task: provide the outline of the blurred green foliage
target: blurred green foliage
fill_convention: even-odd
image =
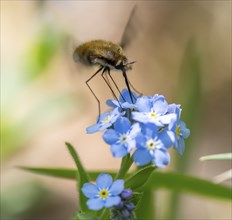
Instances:
[[[48,67],[53,63],[54,59],[60,52],[64,53],[64,51],[59,49],[64,48],[66,37],[67,36],[50,22],[46,21],[41,23],[41,25],[30,45],[28,50],[22,56],[17,70],[16,79],[12,80],[9,73],[4,72],[4,95],[1,107],[1,112],[2,118],[0,136],[1,134],[2,154],[2,160],[13,154],[30,140],[41,128],[55,123],[69,116],[77,106],[78,101],[76,94],[67,91],[65,92],[58,92],[54,91],[47,94],[42,99],[36,98],[34,103],[28,103],[26,110],[23,115],[19,117],[15,116],[17,112],[15,112],[20,104],[18,101],[25,95],[25,91],[30,91],[37,79],[41,79],[45,81],[51,71],[47,71]],[[40,87],[41,91],[47,88]]]
[[[47,72],[45,71],[44,71],[49,65],[52,61],[59,49],[63,44],[65,38],[65,34],[59,31],[54,27],[50,24],[45,24],[38,33],[35,40],[29,48],[24,59],[25,60],[22,68],[22,72],[25,74],[26,80],[32,80],[37,78],[38,77],[42,77],[40,76]]]
[[[24,218],[29,214],[31,210],[35,209],[47,200],[48,202],[48,200],[51,195],[51,193],[39,184],[35,182],[27,181],[21,181],[14,184],[12,184],[5,189],[5,190],[1,192],[1,219],[4,220]]]

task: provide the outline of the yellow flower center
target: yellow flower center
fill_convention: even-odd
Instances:
[[[107,117],[103,119],[102,123],[104,123],[104,124],[109,122],[110,118],[108,117]]]
[[[102,189],[99,193],[100,198],[104,199],[108,197],[109,193],[109,191],[105,189]]]
[[[178,126],[176,126],[176,135],[179,136],[180,136],[181,131],[180,133],[180,127]]]
[[[151,118],[156,118],[157,116],[158,115],[153,112],[150,112],[149,115]]]

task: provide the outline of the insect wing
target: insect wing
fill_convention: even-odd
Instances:
[[[129,42],[130,44],[130,39],[135,36],[137,31],[136,30],[136,26],[135,22],[136,18],[135,20],[136,10],[137,6],[135,5],[132,10],[130,14],[129,18],[123,32],[120,43],[120,45],[124,50],[127,46],[128,48]]]

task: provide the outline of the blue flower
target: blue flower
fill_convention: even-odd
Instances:
[[[173,145],[174,141],[174,135],[172,131],[163,130],[160,133],[158,128],[155,124],[149,123],[148,124],[144,124],[142,127],[142,132],[136,136],[136,145],[137,149],[134,154],[133,158],[137,166],[143,166],[151,162],[156,166],[159,167],[163,167],[169,164],[170,158],[169,153],[168,155],[167,149]]]
[[[85,183],[81,189],[83,193],[89,200],[87,201],[87,205],[89,209],[94,210],[99,210],[104,207],[108,208],[114,206],[118,205],[121,201],[120,193],[123,191],[124,187],[124,180],[119,179],[113,182],[112,177],[108,174],[103,173],[98,176],[96,180],[96,184],[89,183]]]
[[[111,151],[114,157],[123,157],[131,151],[136,145],[135,139],[136,135],[140,132],[140,127],[138,123],[131,125],[131,122],[125,117],[119,117],[115,123],[114,125],[114,129],[109,129],[104,132],[103,137],[104,141],[108,144],[110,145]]]
[[[164,97],[160,95],[155,95],[152,97],[148,96],[144,96],[140,98],[137,99],[136,106],[138,112],[132,112],[132,118],[136,121],[143,123],[153,123],[157,125],[158,126],[163,126],[169,124],[172,120],[176,118],[176,114],[174,113],[170,113],[168,112],[169,106]]]
[[[184,153],[185,145],[184,139],[188,138],[190,134],[190,131],[187,127],[186,129],[186,125],[183,121],[177,120],[173,120],[169,125],[169,130],[173,131],[175,135],[174,147],[178,152],[178,153],[182,155]]]
[[[86,129],[86,132],[89,134],[94,133],[98,131],[101,131],[111,126],[112,126],[112,125],[122,113],[119,112],[118,109],[114,109],[114,111],[110,112],[106,112],[101,115],[100,116],[98,123],[91,126]]]
[[[132,94],[133,104],[129,93],[130,92],[126,89],[123,89],[119,98],[119,103],[118,100],[112,99],[108,99],[106,102],[107,105],[113,108],[119,108],[128,109],[132,109],[136,108],[136,106],[135,104],[138,97],[135,92],[132,92]]]
[[[182,155],[184,153],[185,145],[184,139],[188,138],[190,134],[190,131],[187,127],[186,129],[186,124],[182,121],[180,121],[181,111],[180,105],[172,104],[169,105],[169,110],[167,110],[171,113],[175,113],[177,116],[178,117],[174,120],[172,120],[168,126],[169,130],[173,131],[175,135],[174,147],[178,152],[178,153]]]

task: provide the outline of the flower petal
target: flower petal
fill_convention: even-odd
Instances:
[[[168,148],[174,145],[175,143],[176,137],[174,133],[175,132],[169,131],[164,131],[166,130],[162,131],[159,135],[159,138],[163,144],[165,148]]]
[[[151,99],[149,97],[145,96],[142,97],[137,99],[136,104],[137,108],[139,112],[150,112],[150,111],[152,107]]]
[[[154,159],[151,161],[158,167],[164,167],[168,165],[170,161],[170,157],[168,152],[164,149],[157,149],[156,151],[155,149],[154,155]]]
[[[144,149],[146,144],[146,137],[141,133],[139,133],[136,137],[136,147],[139,148]]]
[[[142,150],[144,149],[137,149],[134,154],[133,156],[134,162],[135,160],[136,165],[141,166],[148,164],[152,159],[150,154],[149,153],[146,149]]]
[[[91,134],[97,132],[99,129],[99,124],[95,124],[91,126],[90,125],[87,129],[86,127],[86,132],[87,134]]]
[[[131,138],[135,138],[140,131],[141,133],[141,129],[139,124],[137,123],[136,123],[132,125],[130,131],[130,133],[129,134]]]
[[[176,114],[172,113],[171,114],[163,115],[159,117],[159,121],[164,125],[166,125],[170,123],[171,121],[176,120],[177,116]]]
[[[185,143],[183,138],[179,138],[179,141],[178,139],[177,144],[179,145],[175,146],[175,148],[178,152],[179,154],[183,155],[185,147]]]
[[[102,173],[97,177],[96,182],[96,184],[98,188],[103,189],[107,189],[111,186],[112,182],[112,178],[109,174],[103,173]]]
[[[162,114],[162,115],[166,113],[168,109],[168,104],[163,96],[160,96],[154,99],[156,100],[153,101],[153,105],[152,107],[153,111],[157,114]]]
[[[81,190],[86,197],[89,198],[94,198],[98,193],[98,189],[96,185],[91,183],[85,183],[81,189]]]
[[[125,134],[130,128],[131,126],[131,122],[125,117],[119,117],[115,123],[114,125],[114,129],[121,134]]]
[[[116,131],[112,129],[109,129],[105,131],[103,135],[103,138],[106,143],[110,145],[116,143],[118,141],[119,137],[119,136]]]
[[[95,199],[90,199],[87,201],[87,205],[89,209],[94,210],[99,210],[104,207],[104,201],[100,198],[93,198]]]
[[[105,207],[109,208],[110,207],[117,205],[121,202],[121,198],[118,196],[108,196],[110,197],[106,198],[105,205]]]
[[[150,120],[149,119],[148,115],[144,112],[132,112],[132,118],[136,121],[144,123],[146,123]]]
[[[124,187],[124,180],[119,179],[115,181],[114,181],[109,190],[111,194],[115,196],[118,195],[123,191]]]
[[[116,144],[114,145],[112,145],[110,146],[111,152],[113,156],[119,158],[123,157],[128,154],[128,153],[127,149],[122,145]]]
[[[181,134],[183,138],[187,138],[190,134],[190,131],[187,127],[186,129],[186,124],[182,121],[180,121],[179,124],[181,132]]]

